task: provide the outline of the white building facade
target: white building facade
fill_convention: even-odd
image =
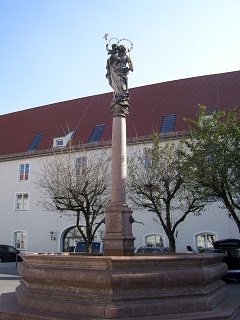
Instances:
[[[47,212],[39,205],[40,197],[39,191],[36,185],[37,173],[40,173],[40,163],[47,157],[52,157],[50,152],[41,156],[34,156],[10,159],[0,162],[0,173],[2,178],[0,188],[1,201],[0,202],[1,227],[0,236],[0,243],[13,245],[23,252],[57,252],[68,251],[69,247],[73,247],[80,238],[75,229],[75,221],[69,219],[66,215],[54,212]],[[228,217],[226,210],[220,208],[220,203],[215,203],[208,206],[204,212],[199,216],[188,215],[185,221],[179,225],[176,241],[177,252],[185,252],[186,245],[191,245],[196,251],[201,247],[210,247],[213,240],[223,239],[229,237],[238,238],[239,236],[237,225]],[[168,240],[164,231],[156,217],[153,213],[144,210],[142,211],[133,211],[134,220],[142,223],[133,223],[133,234],[136,239],[135,244],[136,249],[142,246],[163,246],[168,247]],[[104,224],[99,229],[96,240],[101,241],[104,231]],[[96,154],[99,152],[99,148],[93,148],[89,153]],[[81,152],[76,152],[76,159],[81,157]],[[137,147],[131,144],[127,150]]]

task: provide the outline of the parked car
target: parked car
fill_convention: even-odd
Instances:
[[[199,253],[214,253],[215,251],[214,247],[208,247],[206,248],[202,248],[200,251],[199,249]]]
[[[92,253],[102,253],[103,251],[103,242],[99,242],[93,241],[92,244]],[[81,241],[77,242],[77,244],[74,249],[74,252],[86,252],[86,246],[84,241]]]
[[[68,248],[68,252],[74,252],[75,248],[75,246],[69,246]]]
[[[223,260],[227,265],[228,266],[228,270],[226,274],[224,275],[223,280],[230,279],[236,279],[239,283],[240,281],[240,239],[228,238],[230,239],[226,239],[215,241],[213,244],[214,248],[207,248],[202,250],[201,253],[207,253],[211,252],[220,253],[225,253],[225,256]]]
[[[12,246],[0,244],[0,263],[5,262],[11,262],[22,261],[22,258],[19,256],[17,255],[21,252]]]
[[[148,247],[145,246],[141,247],[137,250],[137,254],[165,254],[170,253],[170,249],[166,247]]]
[[[224,277],[224,279],[228,279],[233,278],[240,282],[240,239],[235,239],[229,238],[231,239],[227,239],[216,241],[214,243],[214,248],[216,252],[223,252],[226,254],[223,261],[227,264],[228,268],[227,274]]]

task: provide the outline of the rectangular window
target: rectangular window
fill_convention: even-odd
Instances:
[[[73,132],[69,132],[66,136],[58,136],[58,137],[53,139],[53,147],[55,148],[59,148],[67,146],[68,143],[73,135],[74,131],[71,131]]]
[[[145,246],[150,247],[163,247],[163,236],[161,235],[156,234],[152,234],[152,235],[145,236]]]
[[[18,193],[20,194],[16,194],[16,201],[15,210],[18,211],[27,211],[29,208],[29,197],[28,193]]]
[[[18,177],[18,181],[28,181],[29,179],[29,174],[30,164],[28,163],[20,163],[19,166]]]
[[[99,124],[101,125],[96,125],[93,130],[89,138],[88,143],[94,143],[98,142],[101,136],[106,125],[104,124]]]
[[[56,139],[56,147],[62,147],[64,144],[63,139]]]
[[[44,134],[40,134],[36,135],[31,143],[28,148],[27,151],[35,151],[37,147],[38,147],[44,136]]]
[[[87,167],[87,157],[79,157],[75,159],[75,174],[78,175],[79,175],[85,172]]]
[[[203,117],[202,118],[201,125],[202,127],[207,126],[211,124],[211,120],[213,119],[213,115],[207,115]]]
[[[149,156],[149,151],[148,153],[145,149],[144,160],[145,168],[150,168],[151,164],[151,160]]]
[[[171,133],[174,131],[174,127],[176,118],[176,114],[171,114],[167,115],[164,115],[162,121],[161,129],[160,130],[160,134],[164,134]]]
[[[24,251],[26,250],[27,246],[26,242],[27,236],[26,232],[22,231],[16,231],[15,233],[14,231],[13,237],[14,243],[14,247],[19,250]]]
[[[146,169],[147,167],[147,169],[154,165],[154,164],[158,162],[158,156],[155,148],[153,147],[151,148],[146,148],[143,150],[144,154],[144,163]]]

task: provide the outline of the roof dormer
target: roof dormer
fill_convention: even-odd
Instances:
[[[73,131],[69,133],[65,136],[58,137],[53,139],[53,148],[59,148],[67,146],[68,143],[72,136],[74,132],[75,131]]]

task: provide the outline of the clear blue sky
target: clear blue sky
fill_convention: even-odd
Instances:
[[[129,75],[129,88],[133,87],[208,74],[240,70],[240,0],[123,0],[119,1],[99,0],[0,0],[0,39],[1,43],[0,60],[0,115],[20,110],[111,91],[105,76],[105,70],[107,54],[103,37],[105,33],[109,33],[111,38],[128,38],[135,44],[131,54],[134,65],[134,72]]]

